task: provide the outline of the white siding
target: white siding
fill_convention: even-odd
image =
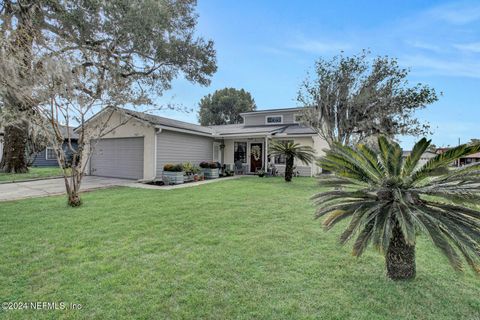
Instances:
[[[301,165],[296,165],[296,167],[294,170],[294,172],[298,172],[300,176],[304,176],[308,177],[312,176],[312,167],[304,165],[300,166]],[[278,174],[283,175],[285,174],[285,165],[277,165],[279,164],[275,165],[275,166],[278,171]]]
[[[157,154],[156,158],[157,166],[156,172],[158,177],[161,177],[163,170],[163,166],[168,163],[176,164],[179,163],[189,162],[196,165],[203,161],[213,161],[213,138],[164,130],[157,135]]]

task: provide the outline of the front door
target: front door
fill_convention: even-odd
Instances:
[[[263,169],[263,144],[261,143],[251,143],[250,146],[250,172],[253,173],[257,172],[259,170]]]

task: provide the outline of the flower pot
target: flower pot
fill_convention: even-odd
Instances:
[[[164,171],[163,174],[163,178],[162,176],[163,181],[167,184],[183,184],[184,182],[184,172],[178,172]]]
[[[217,168],[204,168],[202,169],[205,179],[214,179],[219,178],[219,169]]]

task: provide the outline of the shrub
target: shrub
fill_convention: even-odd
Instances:
[[[221,167],[220,163],[216,162],[211,162],[209,165],[210,168],[212,169],[216,169]]]
[[[209,162],[203,161],[199,164],[200,168],[209,168],[210,166]]]
[[[181,172],[183,171],[183,167],[182,164],[165,164],[163,169],[167,172]]]
[[[183,170],[186,174],[193,174],[194,172],[194,167],[191,163],[187,162],[182,164]]]

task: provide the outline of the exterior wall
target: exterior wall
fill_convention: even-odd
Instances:
[[[143,179],[153,179],[155,175],[155,128],[150,124],[145,123],[129,116],[123,115],[116,111],[110,118],[104,132],[108,132],[99,138],[117,138],[140,137],[144,137],[144,156]],[[101,114],[87,124],[86,137],[85,141],[87,141],[82,159],[86,159],[90,157],[91,148],[96,146],[90,146],[90,141],[93,139],[98,139],[101,126],[106,124],[108,117],[112,112],[106,111],[102,114]],[[88,162],[85,173],[90,174],[90,167]]]
[[[58,166],[58,162],[57,159],[49,160],[46,159],[46,149],[45,149],[33,156],[34,158],[33,163],[32,161],[32,166],[37,167]],[[68,152],[69,148],[68,147],[68,142],[64,142],[63,149],[68,151],[66,155],[68,159],[72,152]],[[77,148],[77,142],[72,140],[72,144],[73,148]]]
[[[329,146],[326,140],[325,140],[317,135],[313,136],[314,145],[313,146],[317,153],[317,157],[321,157],[325,155],[325,154],[324,150],[329,148]],[[321,173],[322,169],[318,166],[316,164],[313,164],[313,174],[316,175]]]
[[[266,116],[277,116],[282,115],[283,117],[283,123],[281,124],[291,124],[295,123],[294,120],[294,115],[295,113],[299,113],[299,111],[282,112],[280,111],[278,112],[266,113],[247,115],[244,116],[245,121],[245,125],[250,126],[255,126],[266,125]]]
[[[203,161],[213,161],[213,145],[214,139],[206,136],[202,136],[166,130],[162,130],[157,136],[156,174],[157,178],[161,178],[163,170],[163,166],[168,163],[176,164],[180,163],[189,162],[196,165]]]
[[[315,164],[305,164],[302,162],[295,159],[294,164],[296,167],[296,171],[298,171],[301,176],[313,176],[318,173]],[[315,149],[314,140],[312,137],[290,137],[286,137],[276,138],[272,140],[293,140],[294,142],[304,146],[310,146]],[[284,174],[285,170],[285,165],[274,164],[280,174]],[[273,159],[270,160],[273,162]]]

